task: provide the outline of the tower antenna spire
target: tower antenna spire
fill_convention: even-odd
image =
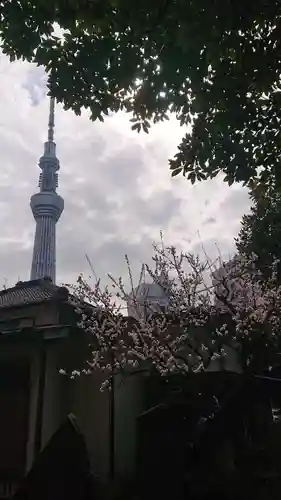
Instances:
[[[50,99],[50,102],[49,117],[48,130],[48,141],[53,142],[54,140],[54,136],[55,118],[55,100],[52,96]]]

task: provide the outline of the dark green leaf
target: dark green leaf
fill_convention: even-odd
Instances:
[[[172,177],[174,177],[178,175],[178,174],[182,172],[182,168],[177,168],[173,170],[171,174]]]
[[[142,123],[138,122],[136,123],[133,125],[132,125],[131,129],[133,130],[137,130],[137,132],[140,132],[141,130],[141,124]]]
[[[196,174],[194,172],[190,172],[187,177],[191,182],[193,184],[195,183],[196,179]]]

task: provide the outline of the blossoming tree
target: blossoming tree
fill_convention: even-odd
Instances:
[[[130,265],[126,257],[131,291],[127,292],[123,280],[109,276],[111,285],[102,288],[100,280],[93,286],[80,275],[77,285],[71,287],[80,315],[80,327],[91,335],[91,357],[81,369],[73,371],[71,376],[90,373],[97,369],[105,372],[105,381],[102,388],[107,387],[115,374],[127,375],[142,371],[152,371],[164,376],[178,374],[186,376],[193,372],[209,370],[226,363],[229,356],[229,349],[238,356],[240,371],[248,373],[262,374],[273,367],[278,357],[281,308],[281,289],[277,282],[276,270],[277,262],[273,263],[271,275],[267,281],[263,281],[255,265],[255,255],[251,259],[242,255],[236,256],[230,263],[224,264],[220,257],[213,263],[205,256],[203,261],[197,256],[182,252],[178,254],[175,248],[154,245],[154,269],[146,264],[143,268],[138,286],[134,287]],[[168,298],[165,308],[144,299],[140,308],[138,292],[145,270],[151,279],[161,288]],[[124,315],[123,306],[129,303],[135,306],[135,319]],[[91,305],[87,310],[82,306],[85,302]]]

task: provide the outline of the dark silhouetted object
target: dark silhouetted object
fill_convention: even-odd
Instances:
[[[85,443],[74,416],[70,415],[54,435],[35,461],[33,467],[23,480],[20,486],[12,498],[16,500],[92,500],[95,498],[94,492],[93,481],[90,472],[90,465],[87,451]]]

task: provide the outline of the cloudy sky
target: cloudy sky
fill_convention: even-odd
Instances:
[[[226,257],[234,251],[233,239],[239,228],[240,217],[249,209],[248,193],[238,185],[231,188],[218,179],[193,186],[182,178],[171,179],[168,167],[168,158],[172,157],[184,131],[173,121],[155,126],[149,135],[132,133],[127,116],[119,114],[107,119],[104,123],[91,123],[86,113],[79,117],[58,107],[56,113],[56,135],[57,151],[61,164],[58,190],[65,200],[65,210],[57,226],[57,283],[74,282],[81,272],[88,276],[91,272],[84,253],[88,254],[97,275],[102,278],[109,272],[116,276],[127,274],[123,255],[128,254],[135,274],[140,269],[141,263],[150,260],[152,242],[159,239],[159,231],[163,230],[165,242],[186,250],[200,252],[203,244],[208,254],[215,256],[219,247],[222,254]],[[1,159],[0,182],[0,215],[1,225],[0,248],[0,280],[6,280],[11,287],[18,279],[25,280],[29,279],[35,225],[29,205],[30,196],[37,190],[39,170],[37,164],[43,150],[43,143],[46,139],[48,115],[48,100],[45,96],[45,76],[42,69],[20,62],[11,64],[5,56],[0,55],[0,155]]]

